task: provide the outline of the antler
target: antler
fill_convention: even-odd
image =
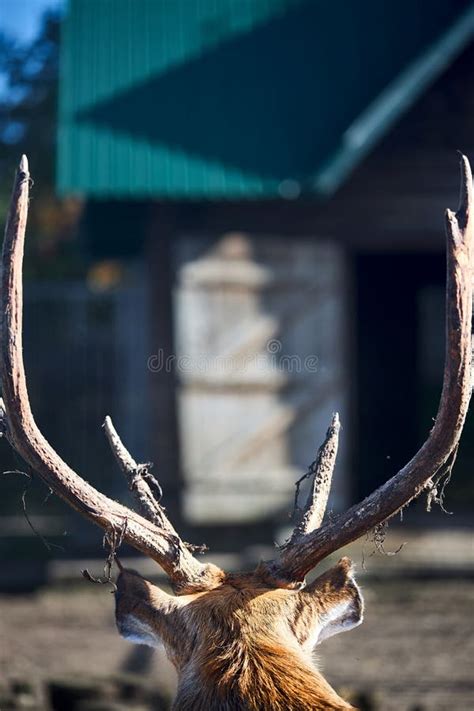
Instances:
[[[307,473],[298,481],[296,486],[295,509],[297,509],[298,503],[299,486],[302,481],[312,475],[312,481],[304,509],[298,511],[298,517],[288,545],[295,545],[298,540],[317,528],[321,526],[325,513],[330,491],[333,473],[336,461],[339,440],[340,422],[338,413],[335,413],[326,434],[326,438],[319,449],[315,460]]]
[[[385,484],[360,503],[322,525],[337,452],[339,425],[338,416],[334,417],[311,471],[313,481],[305,507],[299,516],[294,532],[276,559],[260,565],[257,573],[278,586],[295,586],[325,557],[391,517],[427,489],[432,499],[438,482],[452,466],[464,424],[471,394],[471,339],[473,247],[472,178],[468,159],[461,156],[461,198],[457,212],[446,211],[447,255],[446,329],[446,355],[442,395],[435,424],[425,443],[409,463]],[[168,575],[176,592],[180,594],[212,589],[225,580],[225,574],[213,564],[203,564],[194,558],[169,521],[156,496],[161,489],[144,465],[138,465],[125,448],[108,418],[105,424],[108,439],[146,518],[103,495],[80,477],[60,458],[36,426],[29,403],[22,354],[22,267],[24,238],[27,218],[29,177],[27,159],[23,156],[15,180],[6,228],[3,252],[1,357],[0,365],[5,408],[0,398],[0,433],[5,433],[10,443],[51,489],[80,513],[111,534],[119,534],[123,540],[159,563]]]
[[[302,581],[307,573],[327,556],[391,517],[424,491],[432,491],[438,481],[453,464],[468,409],[471,393],[471,336],[472,288],[474,253],[472,176],[468,158],[461,156],[461,185],[460,202],[457,212],[446,210],[447,258],[446,312],[446,349],[443,388],[435,424],[423,446],[405,467],[367,498],[344,513],[333,517],[321,527],[313,526],[311,530],[305,530],[299,523],[290,539],[282,548],[278,558],[265,564],[266,575],[276,581]],[[318,509],[317,502],[311,502],[310,507]],[[327,493],[324,489],[323,496],[325,508]],[[319,524],[322,519],[321,512],[318,518]]]
[[[15,178],[11,202],[7,219],[3,251],[1,360],[1,376],[6,419],[7,437],[14,448],[51,489],[81,514],[109,533],[121,533],[124,541],[156,561],[167,573],[176,592],[181,593],[211,589],[220,583],[224,574],[214,565],[200,563],[191,553],[166,517],[162,508],[157,503],[155,523],[150,521],[99,492],[72,470],[60,457],[42,435],[33,418],[28,395],[22,353],[22,267],[30,178],[27,159],[23,156]]]

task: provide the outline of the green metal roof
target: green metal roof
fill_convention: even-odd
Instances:
[[[466,0],[313,0],[70,0],[62,38],[58,186],[62,193],[79,192],[98,197],[138,197],[208,199],[295,196],[302,192],[330,193],[360,158],[474,34],[474,6]]]

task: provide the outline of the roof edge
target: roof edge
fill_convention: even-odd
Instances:
[[[384,136],[403,114],[409,110],[426,90],[454,60],[474,37],[474,4],[461,15],[440,39],[435,42],[421,55],[407,66],[352,123],[342,136],[342,144],[336,153],[326,164],[313,180],[311,187],[320,197],[328,197],[336,191],[368,153]]]

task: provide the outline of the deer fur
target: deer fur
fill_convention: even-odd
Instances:
[[[178,691],[173,709],[181,711],[265,711],[302,711],[306,709],[348,709],[352,707],[338,696],[316,669],[312,656],[314,647],[327,637],[360,624],[363,618],[363,599],[354,578],[350,560],[345,558],[301,591],[271,587],[260,579],[257,573],[228,575],[221,586],[210,591],[177,597],[170,595],[132,571],[121,571],[116,596],[116,618],[119,632],[128,640],[152,646],[163,644],[178,673]]]

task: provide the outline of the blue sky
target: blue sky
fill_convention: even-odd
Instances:
[[[39,27],[42,14],[46,9],[62,7],[65,5],[65,0],[0,0],[0,29],[7,34],[16,38],[21,42],[27,42],[33,38],[37,32]]]
[[[41,18],[46,9],[50,9],[63,8],[68,0],[0,0],[0,30],[9,36],[13,37],[20,43],[32,41],[40,28]],[[0,74],[0,97],[5,96],[6,86],[6,80],[4,75]]]

